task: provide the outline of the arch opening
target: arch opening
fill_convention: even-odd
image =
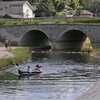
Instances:
[[[61,42],[60,46],[62,50],[63,49],[69,51],[77,51],[75,52],[84,51],[88,51],[92,50],[91,42],[88,36],[81,31],[77,30],[69,30],[69,31],[64,33],[64,34],[61,38],[60,42]]]
[[[23,46],[32,47],[33,50],[47,50],[51,49],[50,41],[48,37],[46,36],[44,32],[37,30],[34,30],[30,31],[24,35],[22,39],[21,40],[21,45]]]

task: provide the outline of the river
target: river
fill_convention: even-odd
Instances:
[[[17,79],[17,75],[18,75],[16,66],[13,66],[13,67],[6,70],[2,73],[9,73],[16,76],[16,79],[8,80],[0,80],[0,100],[77,100],[77,98],[81,96],[94,87],[94,85],[98,82],[100,77],[99,73],[100,67],[99,69],[100,62],[99,64],[99,59],[93,57],[86,54],[74,53],[60,53],[54,52],[56,53],[33,53],[32,60],[30,60],[26,63],[22,64],[19,66],[21,70],[26,70],[27,66],[31,66],[31,70],[34,70],[35,66],[37,63],[42,66],[41,71],[42,69],[42,73],[39,75],[29,77],[25,77],[20,79]]]

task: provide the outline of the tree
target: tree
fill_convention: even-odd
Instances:
[[[81,7],[81,3],[80,5],[81,1],[82,0],[71,0],[69,6],[75,10],[82,8]]]
[[[55,12],[55,10],[52,0],[41,0],[38,5],[37,8],[36,12],[35,12],[37,17],[41,17],[52,16]]]
[[[62,11],[65,7],[66,4],[65,3],[66,0],[53,0],[53,4],[54,4],[56,12],[57,11]]]
[[[64,3],[65,0],[42,0],[39,3],[38,7],[37,7],[38,8],[36,12],[39,14],[39,13],[42,13],[42,15],[41,14],[39,16],[42,16],[43,15],[44,16],[46,15],[46,16],[53,16],[56,15],[56,12],[58,12],[64,9],[65,5]],[[44,14],[44,15],[43,14]]]
[[[35,2],[39,3],[37,7],[36,14],[36,16],[40,17],[45,16],[43,17],[48,16],[54,16],[58,13],[63,11],[66,5],[68,5],[68,1],[69,2],[69,6],[72,8],[74,9],[72,10],[77,10],[83,7],[81,5],[81,0],[30,0],[32,4],[34,2]]]
[[[94,1],[91,5],[89,9],[91,10],[89,11],[91,11],[98,16],[100,16],[100,1]]]

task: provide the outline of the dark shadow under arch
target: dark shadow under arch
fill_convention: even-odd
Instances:
[[[50,44],[50,40],[49,39],[44,32],[43,32],[39,30],[33,30],[28,32],[23,36],[23,38],[21,40],[21,45],[24,46],[33,47],[35,49],[40,49],[38,48],[45,49],[48,47],[49,50],[51,48]]]
[[[81,31],[79,30],[70,30],[67,32],[64,33],[64,35],[61,37],[60,41],[61,41],[60,47],[61,47],[61,49],[64,49],[69,51],[81,51],[83,49],[83,46],[86,40],[87,40],[87,38],[88,38],[88,41],[89,43],[85,44],[84,48],[87,48],[88,49],[88,48],[91,48],[89,47],[91,43],[90,43],[89,37],[87,37],[87,35]],[[87,44],[89,45],[86,47]],[[90,44],[89,43],[90,43]]]

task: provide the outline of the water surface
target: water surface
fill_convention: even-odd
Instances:
[[[22,64],[19,66],[21,70],[27,70],[27,65],[31,66],[31,70],[34,70],[36,64],[42,65],[43,67],[41,68],[42,72],[40,75],[28,77],[21,78],[20,80],[17,79],[17,75],[18,75],[16,66],[13,66],[13,67],[6,70],[2,73],[9,73],[15,75],[17,80],[1,80],[0,83],[0,100],[76,100],[77,98],[85,93],[93,87],[98,80],[99,82],[99,75],[97,71],[98,69],[99,71],[99,65],[100,65],[97,59],[93,58],[93,57],[81,54],[76,53],[78,54],[58,53],[34,53],[32,58],[34,59],[28,61],[27,63]],[[86,73],[88,69],[89,70],[90,70],[89,76],[85,76],[84,73]]]

